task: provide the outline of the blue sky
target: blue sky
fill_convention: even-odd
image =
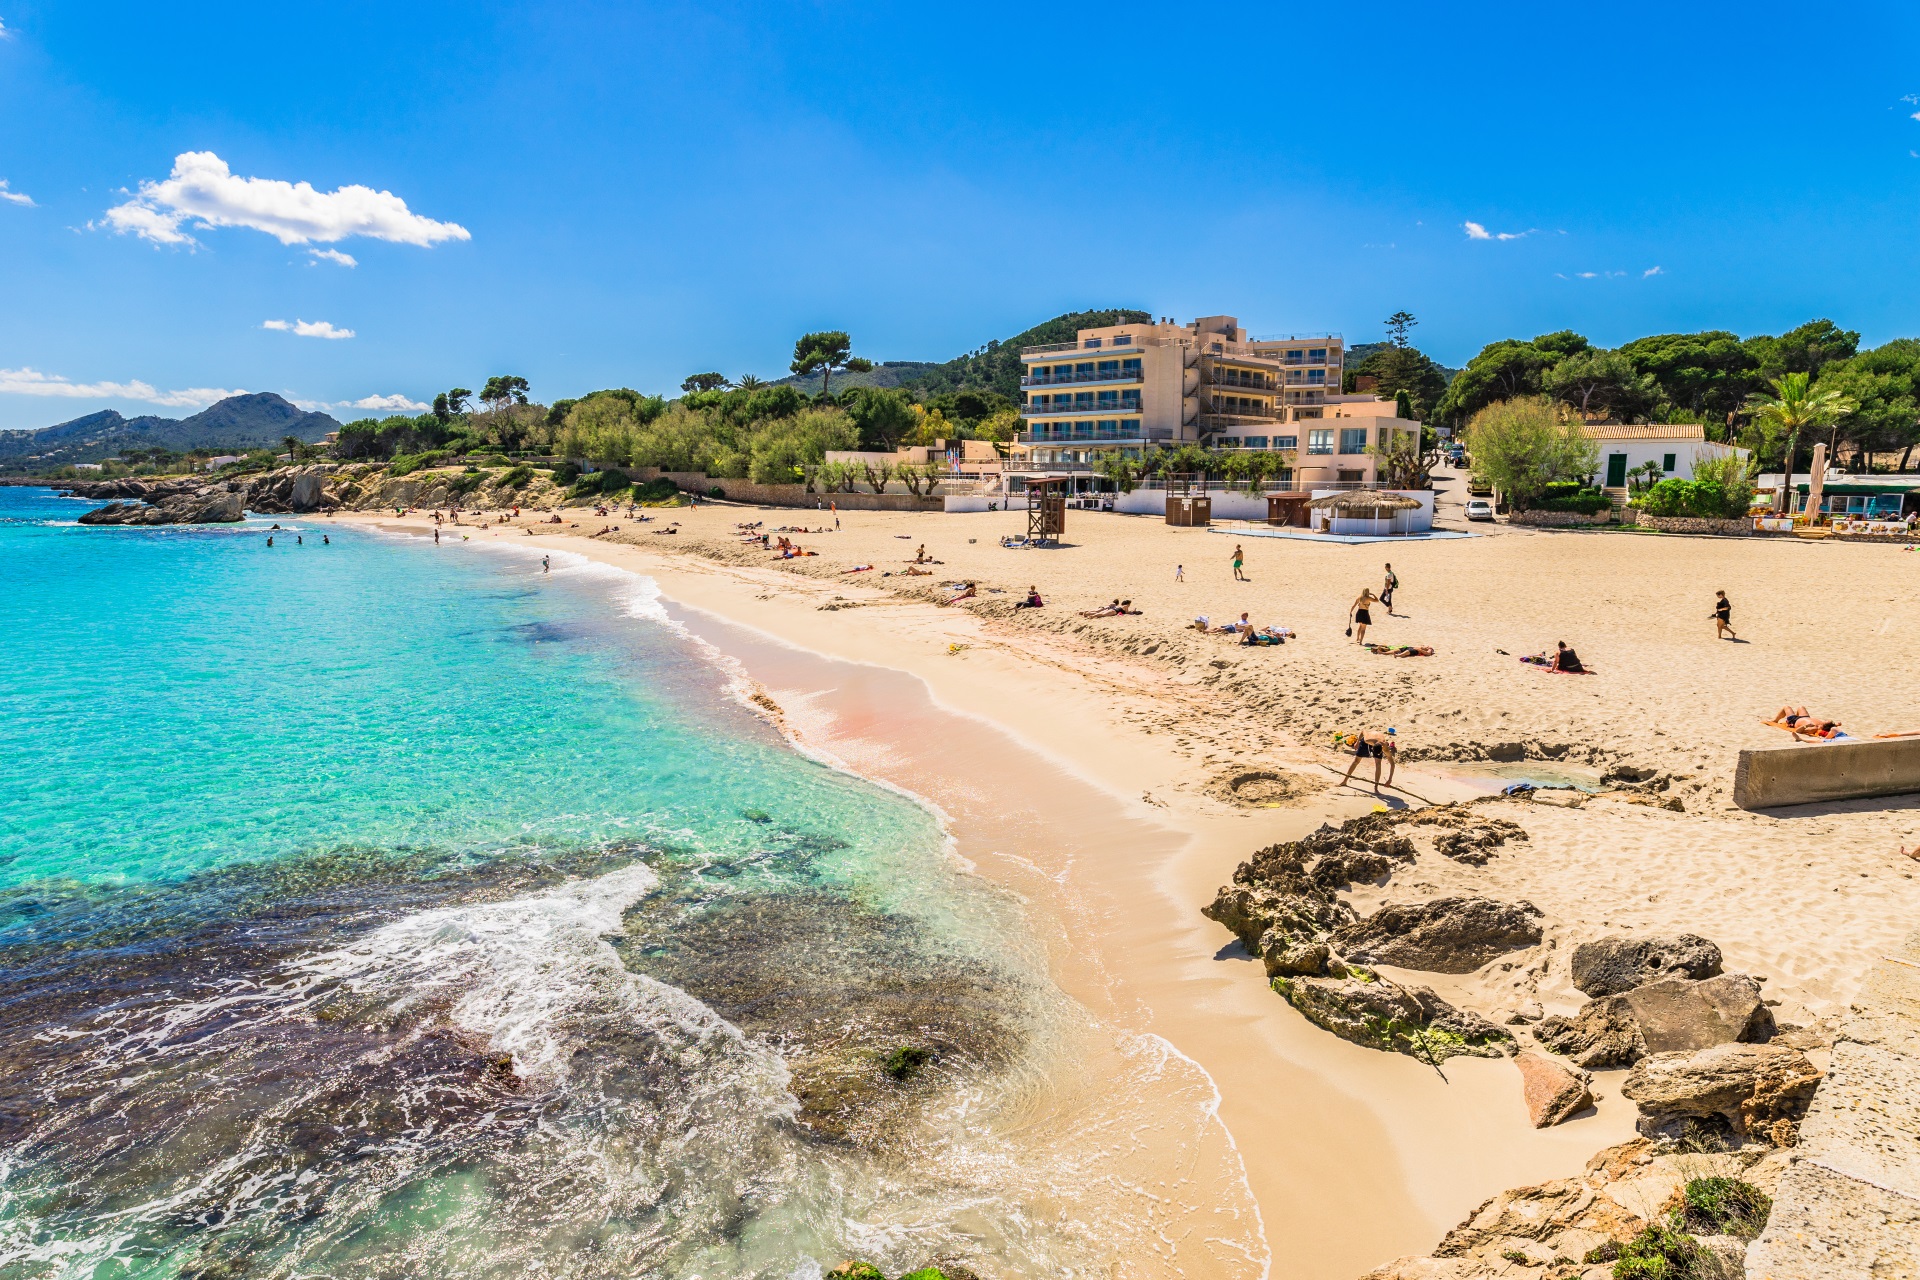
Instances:
[[[1911,5],[1533,5],[1000,6],[282,3],[176,5],[0,0],[0,427],[40,426],[102,408],[181,415],[222,389],[275,390],[346,418],[505,372],[527,376],[541,400],[615,384],[663,392],[697,369],[780,376],[800,331],[844,327],[873,359],[943,359],[1068,309],[1125,304],[1179,317],[1229,311],[1258,333],[1330,331],[1374,341],[1388,312],[1414,311],[1423,348],[1456,365],[1491,340],[1572,326],[1603,344],[1670,330],[1772,331],[1825,315],[1877,342],[1920,329],[1920,10]]]

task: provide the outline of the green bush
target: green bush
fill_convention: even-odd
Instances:
[[[1731,493],[1719,483],[1707,480],[1666,479],[1653,486],[1640,499],[1640,508],[1655,517],[1738,518],[1747,515],[1748,494],[1737,492]]]
[[[561,487],[571,486],[580,474],[578,466],[569,461],[560,463],[552,472],[552,482]]]
[[[523,487],[530,481],[534,474],[534,468],[525,464],[520,464],[509,469],[500,476],[498,482],[500,487],[510,489],[517,489]]]
[[[429,450],[415,454],[396,454],[388,465],[388,474],[396,478],[403,477],[421,469],[434,466],[445,460],[448,455],[445,450]]]
[[[449,483],[450,494],[463,497],[480,488],[488,478],[488,472],[473,470],[458,476]]]
[[[684,505],[685,499],[676,485],[665,478],[634,484],[631,500],[641,505],[650,506]]]
[[[572,499],[596,497],[610,498],[627,493],[633,486],[632,480],[619,470],[604,470],[578,478],[568,495]]]
[[[1694,1238],[1672,1225],[1657,1225],[1648,1226],[1639,1236],[1621,1246],[1613,1268],[1614,1280],[1701,1280],[1705,1253]]]
[[[1725,1234],[1747,1239],[1755,1238],[1765,1226],[1772,1204],[1770,1197],[1752,1185],[1736,1179],[1721,1177],[1694,1179],[1685,1185],[1683,1194],[1685,1203],[1682,1216],[1686,1229],[1701,1234]]]
[[[1530,504],[1532,510],[1555,512],[1569,512],[1592,515],[1611,510],[1611,500],[1599,489],[1590,488],[1581,482],[1556,482],[1547,485],[1541,496]]]

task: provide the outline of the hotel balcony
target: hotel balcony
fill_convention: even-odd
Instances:
[[[1270,426],[1278,424],[1284,420],[1284,412],[1277,410],[1268,413],[1224,412],[1206,412],[1199,415],[1198,424],[1202,431],[1212,431],[1251,426]]]
[[[1054,416],[1105,416],[1136,414],[1143,412],[1137,399],[1093,403],[1036,405],[1030,404],[1021,406],[1021,416],[1028,418]]]
[[[1062,428],[1049,431],[1032,431],[1020,433],[1016,438],[1017,443],[1028,445],[1041,445],[1087,443],[1137,443],[1170,440],[1172,435],[1171,428],[1143,429],[1137,423],[1103,431],[1097,428],[1083,430]]]
[[[1077,372],[1065,375],[1043,376],[1022,376],[1019,385],[1031,387],[1068,384],[1080,384],[1100,382],[1121,382],[1138,383],[1144,380],[1144,374],[1138,370],[1133,371]]]
[[[1229,371],[1214,369],[1206,380],[1205,385],[1222,388],[1241,388],[1259,391],[1272,391],[1280,389],[1283,383],[1276,377],[1262,377],[1254,375],[1236,375]]]

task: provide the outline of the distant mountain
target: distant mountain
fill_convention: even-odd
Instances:
[[[258,447],[276,447],[289,435],[311,444],[341,425],[327,414],[305,411],[275,393],[254,393],[226,398],[187,418],[173,419],[147,415],[129,418],[109,409],[38,430],[0,431],[0,470],[37,472],[81,462],[95,462],[126,449],[162,447],[181,452],[196,449],[236,452]]]
[[[925,371],[942,367],[934,362],[914,361],[887,361],[878,363],[869,373],[837,372],[832,376],[831,383],[837,393],[861,386],[889,388],[903,385]],[[810,396],[819,394],[823,379],[818,373],[804,377],[792,376],[776,380],[770,385],[791,385]]]
[[[1107,309],[1063,314],[1005,339],[988,342],[985,346],[925,371],[909,380],[916,389],[932,394],[964,390],[996,392],[1017,405],[1022,367],[1019,354],[1023,347],[1074,341],[1079,330],[1125,324],[1149,324],[1153,318],[1148,312],[1134,309]]]
[[[889,361],[877,364],[870,373],[835,373],[830,383],[837,393],[861,386],[893,387],[909,386],[932,395],[959,390],[996,391],[1015,404],[1019,401],[1020,351],[1023,346],[1073,341],[1080,329],[1130,323],[1150,323],[1150,314],[1140,310],[1110,309],[1063,314],[1003,340],[992,341],[974,351],[945,362]],[[773,385],[792,385],[810,396],[820,392],[822,379],[816,374],[804,378],[792,376],[778,380]]]

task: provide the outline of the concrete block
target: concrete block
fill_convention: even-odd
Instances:
[[[1733,785],[1735,804],[1751,809],[1848,799],[1920,793],[1920,737],[1882,740],[1856,740],[1740,751]]]

